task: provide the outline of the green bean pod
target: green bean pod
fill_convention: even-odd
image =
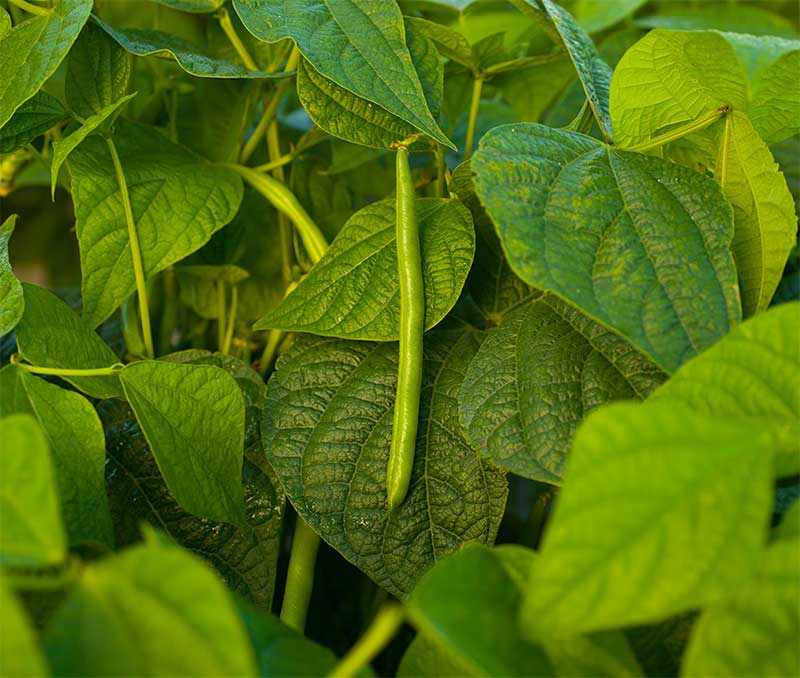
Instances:
[[[400,299],[400,318],[398,375],[391,444],[387,474],[387,492],[388,508],[390,512],[402,503],[408,491],[414,458],[422,377],[424,317],[425,308],[423,279],[418,225],[416,217],[414,187],[410,171],[407,146],[398,145],[396,155],[396,236]]]

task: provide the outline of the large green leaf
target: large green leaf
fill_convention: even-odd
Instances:
[[[570,441],[577,426],[590,411],[609,401],[625,399],[642,399],[664,380],[664,374],[620,337],[551,295],[546,295],[507,316],[499,328],[491,330],[469,367],[459,394],[460,414],[465,433],[479,451],[498,465],[519,475],[547,482],[561,482]]]
[[[0,675],[9,677],[14,676],[23,676],[27,678],[45,678],[49,673],[34,631],[26,613],[18,600],[2,579],[0,579],[0,607],[3,617],[2,622],[3,638],[0,647]]]
[[[253,35],[262,40],[272,42],[287,38],[294,40],[303,55],[319,73],[361,98],[378,105],[439,142],[455,148],[440,129],[426,101],[424,88],[416,71],[407,47],[402,14],[394,2],[376,3],[372,0],[336,0],[310,5],[304,0],[286,0],[278,5],[270,0],[234,0],[234,7],[244,24]]]
[[[653,399],[679,401],[698,413],[708,416],[726,416],[746,422],[752,431],[761,431],[770,435],[776,452],[777,472],[782,476],[800,470],[800,345],[799,336],[800,303],[787,303],[776,307],[742,324],[710,349],[688,362],[652,395]]]
[[[72,369],[106,368],[119,363],[119,359],[90,326],[65,303],[49,291],[33,285],[23,284],[25,311],[16,329],[17,342],[22,356],[36,366]],[[122,390],[117,376],[68,377],[64,379],[92,397],[105,398],[121,396]]]
[[[0,336],[5,335],[12,331],[16,326],[23,314],[24,308],[24,299],[22,287],[12,269],[9,258],[9,243],[15,227],[18,215],[11,215],[0,225]]]
[[[511,267],[526,283],[555,292],[593,318],[617,331],[669,373],[727,333],[741,318],[734,262],[729,249],[733,234],[732,212],[718,185],[709,178],[659,158],[617,150],[584,135],[529,123],[497,127],[486,135],[472,161],[477,192],[495,224]]]
[[[97,414],[91,404],[82,396],[54,385],[13,366],[8,366],[0,370],[0,417],[15,413],[28,413],[36,416],[51,449],[64,524],[71,545],[88,544],[102,544],[110,548],[114,543],[112,527],[105,490],[104,473],[106,455],[103,430]]]
[[[255,324],[256,329],[275,328],[343,338],[383,341],[397,341],[400,308],[394,200],[385,200],[365,207],[350,218],[323,257],[285,300]],[[474,231],[468,211],[457,201],[430,198],[416,200],[417,219],[419,223],[426,308],[425,328],[430,328],[440,322],[457,301],[467,277],[474,253]]]
[[[131,548],[119,554],[86,566],[86,571],[48,625],[45,637],[48,658],[55,675],[118,675],[122,673],[143,676],[184,675],[256,676],[255,661],[245,630],[227,590],[213,572],[182,549],[161,543],[151,536],[147,544]]]
[[[531,638],[566,637],[583,632],[656,621],[724,598],[745,584],[757,565],[764,544],[772,500],[772,462],[766,438],[745,422],[701,414],[673,402],[663,401],[643,404],[615,403],[593,412],[576,434],[564,484],[531,577],[521,622]]]
[[[800,540],[795,538],[774,543],[766,551],[758,572],[754,578],[728,599],[706,609],[694,627],[685,658],[681,675],[687,677],[715,676],[721,678],[737,678],[750,675],[780,678],[800,674],[800,645],[796,642],[800,632],[800,613],[797,608],[800,597],[800,579],[797,574],[800,563]]]
[[[439,559],[469,541],[493,542],[504,509],[507,490],[502,474],[481,460],[460,435],[455,394],[460,384],[460,373],[480,343],[474,331],[433,333],[427,335],[419,430],[410,488],[404,503],[395,511],[387,514],[385,483],[390,444],[397,371],[397,345],[302,337],[282,356],[269,383],[262,428],[266,452],[296,510],[307,523],[343,555],[391,593],[405,597],[421,574]]]
[[[25,146],[34,139],[65,119],[67,115],[59,100],[39,90],[35,95],[20,106],[8,122],[0,128],[0,153],[10,153]]]
[[[0,36],[0,129],[6,124],[20,105],[35,95],[41,86],[55,71],[69,50],[89,16],[93,4],[92,0],[58,0],[50,13],[34,16],[18,24]]]
[[[50,453],[45,436],[36,420],[28,414],[14,414],[0,418],[0,438],[3,442],[0,452],[0,513],[3,517],[3,527],[0,531],[0,565],[7,567],[29,567],[53,565],[61,562],[66,554],[66,539],[62,528],[59,501]]]
[[[120,381],[166,483],[178,503],[190,513],[248,529],[244,514],[242,475],[245,413],[245,402],[236,381],[223,369],[210,365],[186,365],[157,361],[144,361],[128,365],[120,374]]]
[[[186,149],[170,142],[155,129],[120,120],[116,124],[114,139],[127,182],[145,273],[149,277],[196,250],[208,241],[212,234],[228,223],[237,212],[243,193],[241,180],[232,170],[207,163]],[[124,210],[109,150],[104,140],[91,136],[71,155],[72,188],[81,254],[83,313],[89,323],[97,325],[109,316],[136,288]]]

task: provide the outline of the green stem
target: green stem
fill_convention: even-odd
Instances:
[[[315,563],[317,553],[320,543],[320,538],[298,514],[294,534],[285,590],[280,616],[281,621],[300,633],[304,633],[307,614],[313,586]]]
[[[280,344],[286,334],[280,330],[273,329],[269,332],[265,348],[259,361],[259,372],[263,377],[272,364]]]
[[[52,9],[38,6],[24,0],[10,0],[11,4],[29,13],[40,16],[48,16],[52,13]]]
[[[226,294],[224,285],[221,281],[217,281],[216,285],[217,307],[217,344],[219,352],[224,352],[223,347],[225,339],[226,314]]]
[[[446,171],[446,166],[445,157],[446,153],[445,149],[441,144],[437,144],[435,149],[436,177],[434,184],[434,188],[435,196],[439,198],[444,197],[446,185],[446,181],[445,177]]]
[[[247,69],[251,71],[258,71],[259,67],[237,34],[231,20],[227,9],[221,7],[217,12],[217,18],[227,38],[234,48]]]
[[[162,279],[163,285],[164,303],[161,320],[159,335],[159,353],[163,354],[171,352],[172,348],[172,338],[173,332],[177,323],[178,307],[178,301],[177,297],[178,293],[174,268],[169,267],[163,273]]]
[[[222,352],[229,355],[233,338],[238,302],[238,289],[234,286],[231,291],[231,301],[230,310],[228,314],[228,322],[222,346]]]
[[[290,225],[285,213],[279,212],[278,216],[281,252],[281,271],[284,284],[288,285],[292,279],[292,250],[291,243],[292,235]],[[268,153],[270,158],[273,162],[280,158],[280,141],[277,123],[273,120],[267,132]],[[282,165],[276,165],[272,171],[273,177],[280,182],[284,182],[285,177]]]
[[[139,305],[143,337],[147,357],[151,358],[155,355],[150,322],[148,299],[143,263],[126,180],[114,142],[111,138],[107,136],[106,140],[115,170],[119,187],[126,221]]]
[[[726,118],[723,133],[714,174],[715,178],[722,187],[726,187],[728,176],[728,160],[730,144],[731,128],[731,118]]]
[[[396,239],[399,281],[400,285],[400,332],[397,389],[394,410],[392,436],[387,469],[387,504],[390,512],[400,505],[405,498],[410,482],[415,450],[422,376],[422,361],[425,302],[418,227],[415,208],[414,184],[410,172],[407,147],[399,145],[396,151]]]
[[[724,106],[705,114],[682,126],[641,143],[626,148],[623,150],[642,152],[646,152],[662,146],[684,137],[692,133],[705,129],[727,115],[732,109],[728,106]]]
[[[370,662],[394,637],[404,622],[405,614],[402,606],[396,603],[388,603],[381,608],[364,634],[341,660],[329,675],[333,678],[350,678],[367,666]]]
[[[466,138],[464,154],[464,160],[468,159],[471,155],[473,147],[477,116],[479,108],[483,82],[482,76],[476,76],[473,81],[473,85]]]
[[[276,159],[262,165],[254,167],[255,170],[262,173],[266,173],[282,167],[292,162],[295,157],[295,153],[286,153],[288,154],[281,155]]]
[[[55,368],[41,367],[19,362],[19,356],[15,353],[10,357],[10,362],[25,371],[33,374],[57,376],[62,377],[82,377],[105,376],[116,376],[125,366],[121,363],[117,363],[111,366],[103,368],[90,368],[86,369],[68,368]]]

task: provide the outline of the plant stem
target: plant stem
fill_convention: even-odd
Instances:
[[[259,67],[237,34],[231,20],[227,9],[221,7],[217,12],[217,18],[227,38],[234,48],[247,69],[251,71],[258,71]]]
[[[266,173],[282,167],[292,162],[295,157],[295,153],[286,153],[288,154],[281,155],[276,159],[265,164],[254,167],[255,170],[259,172]]]
[[[230,352],[235,326],[236,315],[238,303],[238,289],[234,286],[231,291],[231,301],[230,310],[228,314],[228,321],[221,351],[226,354],[230,354]]]
[[[722,138],[718,154],[717,162],[714,173],[716,181],[724,188],[726,188],[728,171],[728,157],[730,144],[731,128],[731,118],[726,117]]]
[[[444,197],[446,185],[445,172],[446,174],[446,165],[445,158],[446,152],[444,146],[437,144],[435,150],[436,176],[434,186],[435,196],[440,198]]]
[[[298,514],[294,533],[286,584],[280,617],[283,622],[300,633],[304,633],[308,608],[313,587],[315,561],[320,542],[320,538]]]
[[[626,148],[623,150],[642,152],[646,152],[662,146],[708,127],[727,115],[732,109],[728,106],[723,106],[715,110],[705,114],[682,126],[641,143]]]
[[[483,78],[478,75],[473,80],[472,94],[469,115],[464,154],[463,159],[468,159],[471,155],[473,147],[476,122],[478,113],[483,82]]]
[[[291,239],[292,235],[289,223],[285,213],[279,212],[278,216],[281,248],[281,271],[284,284],[288,285],[292,279],[292,254]],[[277,161],[280,157],[280,140],[277,122],[273,120],[267,132],[268,153],[271,161]],[[271,172],[276,180],[283,182],[285,177],[282,165],[276,165]]]
[[[49,16],[53,9],[38,6],[24,0],[10,0],[10,3],[29,13],[40,16]]]
[[[70,368],[55,368],[41,367],[19,362],[20,356],[15,353],[10,357],[10,362],[23,370],[33,374],[69,377],[113,376],[118,374],[125,366],[121,363],[117,363],[111,366],[103,368],[90,368],[86,369]]]
[[[381,608],[366,631],[351,649],[340,661],[330,674],[331,678],[350,678],[354,676],[372,660],[393,638],[404,622],[405,614],[402,606],[396,603],[388,603]]]
[[[147,357],[151,358],[155,355],[150,322],[148,300],[142,257],[132,211],[128,189],[122,166],[113,140],[108,136],[106,140],[115,170],[119,187],[126,221],[139,305],[143,337]]]
[[[178,293],[174,268],[170,267],[165,270],[162,276],[164,303],[161,320],[159,338],[159,353],[163,354],[171,352],[172,348],[172,337],[177,321],[178,308],[177,297]]]
[[[281,330],[273,329],[269,332],[265,348],[259,361],[259,372],[263,377],[273,362],[279,346],[284,337],[285,333]]]
[[[226,293],[223,281],[217,281],[216,285],[217,305],[217,344],[219,352],[224,352],[223,348],[225,340],[226,314]]]

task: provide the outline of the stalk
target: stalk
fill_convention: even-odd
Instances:
[[[370,662],[391,640],[403,624],[405,615],[403,608],[398,603],[389,603],[382,607],[364,634],[341,660],[329,675],[333,678],[350,678],[354,676]]]
[[[20,362],[20,356],[15,353],[10,358],[10,363],[25,371],[34,374],[55,376],[62,377],[82,377],[105,376],[116,376],[125,366],[121,363],[117,363],[111,366],[103,368],[90,368],[86,369],[72,368],[62,368],[40,367]]]
[[[280,616],[283,622],[300,633],[304,633],[308,609],[313,587],[315,561],[320,542],[320,538],[298,514],[294,534],[285,590]]]
[[[471,155],[473,147],[476,123],[483,83],[483,78],[480,76],[476,76],[473,81],[472,95],[471,100],[466,138],[464,154],[463,159],[467,160]]]
[[[660,147],[684,137],[692,133],[705,129],[727,115],[732,109],[728,106],[723,106],[715,110],[705,114],[682,126],[643,142],[626,148],[625,150],[641,152],[646,152]]]
[[[247,69],[251,71],[258,71],[259,67],[253,58],[249,53],[246,47],[237,34],[231,20],[227,9],[221,7],[217,12],[217,18],[227,38],[234,48]]]
[[[53,12],[51,8],[42,7],[23,0],[10,0],[11,4],[29,13],[39,16],[49,16]]]

